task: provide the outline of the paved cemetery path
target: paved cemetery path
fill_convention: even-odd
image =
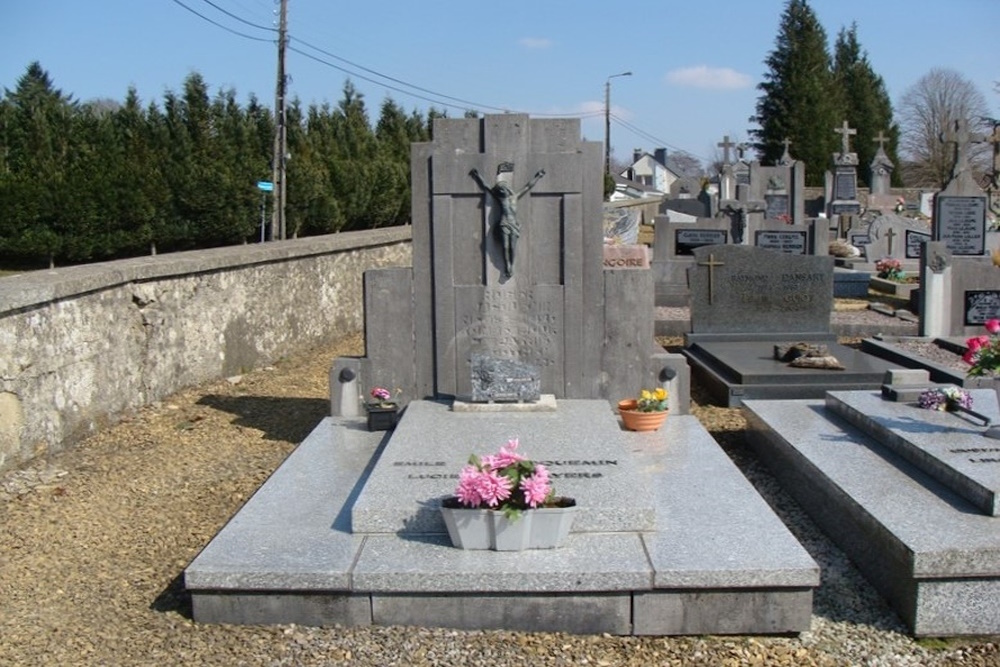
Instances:
[[[334,356],[362,353],[360,335],[286,358],[271,368],[185,390],[87,440],[75,450],[0,479],[0,665],[607,665],[673,665],[1000,664],[998,644],[979,640],[926,648],[906,636],[900,623],[861,578],[742,449],[742,417],[738,409],[695,406],[696,413],[760,489],[823,568],[823,584],[816,594],[813,630],[796,638],[624,638],[400,628],[243,627],[193,624],[179,577],[185,566],[327,411],[327,371]]]

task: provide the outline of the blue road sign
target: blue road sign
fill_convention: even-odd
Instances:
[[[273,191],[274,187],[273,182],[265,181],[258,181],[257,184],[258,189],[265,192],[269,192]]]

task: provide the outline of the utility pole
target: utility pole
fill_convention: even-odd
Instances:
[[[276,127],[272,165],[274,190],[273,211],[271,222],[271,240],[285,239],[287,234],[285,212],[287,187],[286,182],[287,132],[286,123],[286,91],[285,54],[287,43],[287,0],[280,0],[279,35],[275,111]]]
[[[629,71],[611,75],[607,78],[605,87],[605,174],[611,174],[610,161],[610,95],[611,79],[616,77],[631,76],[632,72]]]

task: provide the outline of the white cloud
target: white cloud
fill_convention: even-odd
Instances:
[[[524,37],[519,40],[520,45],[528,49],[548,49],[552,44],[551,40],[546,38]]]
[[[729,68],[715,68],[704,65],[677,69],[667,72],[665,80],[674,85],[709,89],[738,89],[750,87],[753,83],[751,77]]]

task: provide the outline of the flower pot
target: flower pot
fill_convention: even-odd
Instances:
[[[486,509],[455,508],[442,506],[441,512],[453,545],[459,548],[473,550],[491,549],[493,542],[493,531],[491,511]]]
[[[369,431],[383,431],[392,429],[396,424],[398,413],[398,406],[394,405],[388,406],[383,406],[375,404],[366,404],[367,416],[367,423]]]
[[[502,511],[464,508],[451,497],[442,502],[441,510],[452,544],[456,547],[469,550],[490,549],[500,551],[518,551],[528,549],[549,549],[561,546],[569,534],[576,511],[575,499],[567,498],[557,498],[558,506],[524,510],[516,520],[508,519]]]
[[[637,402],[633,399],[620,401],[618,402],[619,411],[626,429],[634,431],[654,431],[660,428],[668,414],[668,410],[649,412],[642,412],[637,409]]]
[[[494,536],[493,549],[500,551],[520,551],[529,548],[530,544],[534,513],[531,509],[523,512],[516,519],[508,519],[503,512],[495,511],[490,512],[493,525]]]
[[[561,507],[546,507],[528,511],[532,516],[532,526],[529,544],[529,548],[536,549],[549,549],[561,546],[568,536],[576,513],[576,505],[574,499],[563,499],[568,505]]]

